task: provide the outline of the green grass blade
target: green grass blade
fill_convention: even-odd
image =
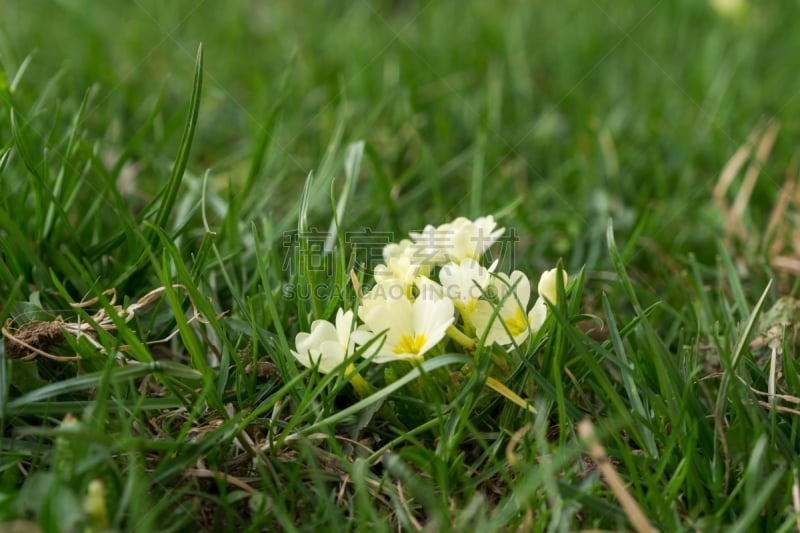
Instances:
[[[189,107],[189,112],[172,171],[167,183],[159,193],[160,203],[157,212],[152,221],[153,227],[167,229],[170,215],[177,199],[183,178],[188,162],[191,148],[195,133],[199,113],[203,74],[203,49],[202,44],[198,46],[196,58],[193,87]],[[158,235],[151,229],[148,233],[148,241],[153,248],[159,239]]]

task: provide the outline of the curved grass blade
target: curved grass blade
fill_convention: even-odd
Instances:
[[[198,48],[196,59],[193,89],[191,97],[189,113],[174,166],[168,182],[160,194],[161,200],[158,210],[152,223],[155,227],[165,228],[179,191],[187,164],[198,118],[202,86],[203,68],[203,51],[201,43]],[[155,249],[160,237],[151,228],[147,232],[147,239],[150,244],[151,249]],[[143,254],[140,261],[145,259],[147,255]]]
[[[438,368],[454,364],[469,364],[474,361],[465,355],[455,354],[447,354],[426,361],[406,374],[401,378],[364,399],[316,423],[303,428],[301,434],[309,434],[347,418],[377,402],[382,401],[393,393],[420,376],[424,373],[428,373]]]
[[[15,414],[15,410],[36,402],[40,402],[64,394],[97,387],[106,375],[106,371],[100,371],[51,384],[35,390],[12,401],[7,404],[6,415]],[[154,373],[163,373],[181,379],[198,380],[202,378],[202,374],[195,370],[179,364],[167,361],[147,363],[126,366],[112,371],[108,383],[119,383],[139,378]]]

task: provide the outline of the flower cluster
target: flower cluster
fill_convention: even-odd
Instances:
[[[480,345],[518,346],[538,332],[547,317],[546,300],[555,303],[557,296],[557,269],[543,272],[538,283],[538,298],[530,309],[531,282],[523,272],[497,273],[497,261],[487,266],[481,265],[480,258],[504,233],[491,215],[472,220],[461,217],[437,227],[430,225],[400,242],[387,245],[383,251],[384,263],[374,268],[375,285],[361,298],[356,311],[339,309],[333,323],[323,320],[314,320],[309,331],[297,334],[293,355],[303,365],[327,374],[357,353],[375,363],[403,362],[420,363],[428,355],[441,350],[450,338],[466,352],[472,352]]]

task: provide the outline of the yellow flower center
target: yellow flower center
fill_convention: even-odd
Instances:
[[[462,316],[467,316],[474,312],[476,308],[478,300],[473,298],[469,300],[465,303],[458,300],[454,301],[455,307],[461,312]]]
[[[518,306],[513,317],[506,319],[505,322],[512,337],[516,337],[528,330],[529,326],[528,320],[521,307]]]
[[[399,354],[407,354],[405,353],[417,354],[421,351],[427,339],[423,333],[418,335],[402,335],[400,340],[393,350],[394,353]]]

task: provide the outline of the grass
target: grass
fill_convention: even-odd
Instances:
[[[800,432],[794,314],[777,323],[761,320],[780,298],[796,296],[796,278],[774,266],[767,223],[795,166],[798,117],[796,2],[752,6],[744,18],[724,18],[704,2],[404,2],[304,3],[212,2],[0,0],[0,149],[0,324],[45,352],[80,360],[58,361],[39,355],[23,362],[8,339],[0,350],[0,529],[23,519],[45,531],[329,530],[534,531],[625,530],[648,524],[660,530],[785,531],[800,528],[798,453]],[[296,334],[353,300],[351,260],[369,266],[378,242],[454,218],[495,214],[514,242],[502,249],[504,272],[519,268],[533,277],[560,262],[573,279],[537,340],[524,346],[503,385],[534,403],[536,415],[484,387],[490,369],[479,364],[455,386],[424,390],[423,384],[463,367],[464,355],[442,354],[393,382],[383,382],[367,363],[358,368],[381,386],[368,398],[357,397],[342,371],[324,375],[299,367],[290,353]],[[764,116],[781,125],[740,221],[747,234],[734,237],[713,191],[722,170]],[[773,379],[768,359],[751,343],[777,324],[783,354]],[[732,203],[743,182],[739,176],[724,197]],[[95,331],[93,339],[64,332],[71,328]],[[338,228],[330,253],[325,241],[330,227]],[[780,220],[791,231],[795,222],[791,209]],[[396,406],[405,428],[385,414]],[[789,239],[778,253],[797,256]]]

